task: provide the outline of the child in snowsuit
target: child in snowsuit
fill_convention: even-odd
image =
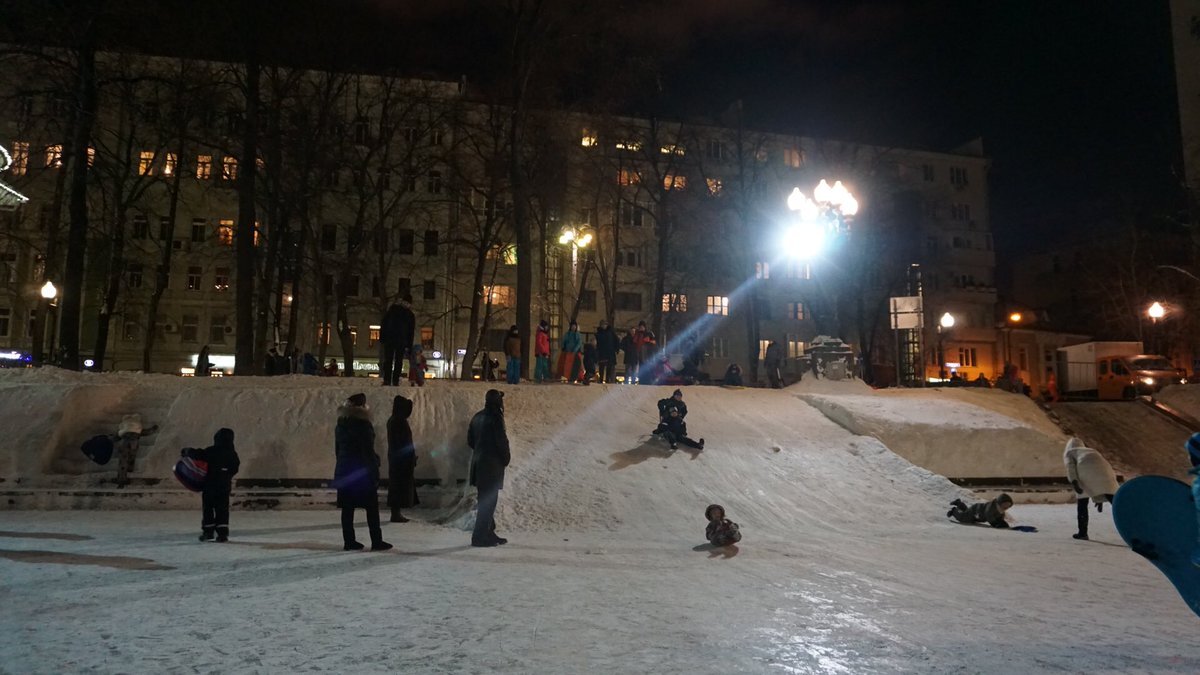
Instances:
[[[155,433],[157,429],[157,425],[147,428],[143,428],[141,416],[137,414],[124,415],[114,439],[118,454],[118,467],[116,479],[116,484],[122,487],[129,483],[128,475],[133,472],[141,437]]]
[[[240,461],[234,446],[234,432],[227,428],[222,428],[214,434],[213,445],[203,449],[187,448],[181,453],[195,460],[206,462],[208,467],[202,491],[202,533],[199,537],[200,541],[212,541],[215,533],[216,542],[227,542],[229,530],[229,504],[233,477],[238,473]]]
[[[1005,518],[1005,513],[1013,504],[1012,498],[1004,492],[990,502],[980,502],[969,506],[957,498],[952,503],[952,508],[948,511],[947,516],[954,519],[963,524],[987,523],[995,528],[1008,528],[1009,524]]]
[[[706,539],[714,546],[722,547],[731,545],[740,541],[741,537],[739,526],[725,517],[725,510],[721,505],[713,504],[706,507],[705,516],[708,521],[706,528]]]
[[[1104,503],[1110,503],[1118,487],[1116,476],[1112,468],[1100,453],[1093,449],[1086,447],[1080,439],[1072,437],[1067,442],[1064,454],[1064,462],[1066,466],[1069,480],[1077,496],[1077,514],[1078,530],[1073,539],[1088,540],[1088,500],[1094,501],[1098,512],[1102,512]]]
[[[661,434],[669,443],[671,449],[677,449],[679,442],[691,448],[703,449],[705,442],[703,438],[696,441],[688,437],[686,425],[681,416],[679,408],[673,406],[669,411],[669,415],[665,422]]]
[[[410,385],[423,387],[427,368],[427,363],[424,355],[422,346],[419,344],[413,346],[410,355],[410,365],[409,374]]]
[[[535,338],[535,364],[534,379],[536,383],[540,384],[549,381],[550,377],[549,359],[550,355],[549,324],[544,320],[539,322]]]
[[[582,356],[584,375],[583,374],[582,384],[589,385],[591,380],[595,377],[597,365],[597,348],[594,342],[588,341],[583,348],[583,356]]]
[[[1196,514],[1198,529],[1200,529],[1200,433],[1194,433],[1186,443],[1192,468],[1188,471],[1190,475],[1194,476],[1192,486],[1193,499],[1196,507]],[[1193,566],[1200,569],[1200,534],[1191,558]]]

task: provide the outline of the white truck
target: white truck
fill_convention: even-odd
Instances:
[[[1141,394],[1153,394],[1169,384],[1187,382],[1184,373],[1175,367],[1163,356],[1143,354],[1143,344],[1139,341],[1111,341],[1107,342],[1089,342],[1057,349],[1057,383],[1059,391],[1066,398],[1093,398],[1101,400],[1130,400]]]

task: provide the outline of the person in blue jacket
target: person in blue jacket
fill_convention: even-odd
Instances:
[[[577,322],[572,321],[569,326],[569,330],[564,335],[561,344],[562,348],[563,366],[562,373],[569,383],[573,383],[580,379],[578,371],[581,366],[583,344],[582,337],[579,332]]]

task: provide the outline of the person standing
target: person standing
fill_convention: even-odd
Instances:
[[[210,349],[209,345],[204,345],[198,354],[195,369],[195,377],[209,377],[214,364],[209,361],[210,357]]]
[[[281,375],[285,373],[278,372],[279,359],[279,355],[276,347],[271,347],[265,359],[263,375],[268,376]]]
[[[240,460],[234,445],[234,432],[228,428],[222,428],[215,433],[213,440],[213,445],[203,449],[189,448],[181,451],[192,459],[207,462],[207,470],[202,489],[202,532],[198,540],[207,541],[227,542],[229,533],[229,505],[233,478],[237,474],[240,467]]]
[[[606,384],[614,382],[615,363],[619,346],[617,337],[614,330],[605,320],[600,320],[595,336],[597,353],[598,381]]]
[[[409,352],[409,372],[408,377],[410,386],[414,386],[423,387],[425,382],[425,374],[427,370],[427,361],[423,351],[423,346],[419,343],[413,345]]]
[[[550,354],[549,324],[544,320],[539,322],[535,338],[535,368],[534,379],[536,383],[540,384],[550,380],[550,372],[549,368]]]
[[[637,383],[641,384],[647,375],[646,370],[655,367],[652,362],[657,345],[655,335],[646,325],[644,321],[639,321],[638,328],[638,336],[635,340],[637,345],[638,363]],[[649,384],[656,384],[654,377],[650,375]]]
[[[392,413],[387,422],[387,437],[389,468],[388,503],[391,510],[390,522],[404,523],[409,521],[401,514],[401,508],[410,508],[419,503],[415,487],[414,475],[415,465],[417,460],[411,427],[408,421],[413,409],[413,401],[397,394],[393,400]]]
[[[582,357],[584,374],[582,382],[585,386],[589,385],[596,373],[597,361],[597,352],[596,345],[590,340],[584,344]]]
[[[637,368],[637,348],[635,342],[634,335],[636,331],[631,331],[624,334],[619,341],[620,350],[624,353],[623,362],[625,367],[623,380],[623,384],[633,384],[636,378]]]
[[[1097,450],[1086,447],[1080,438],[1072,437],[1067,442],[1064,454],[1064,460],[1069,480],[1077,495],[1077,517],[1078,531],[1072,538],[1087,541],[1089,516],[1087,508],[1089,501],[1094,501],[1098,512],[1102,512],[1104,502],[1110,503],[1118,488],[1115,472],[1105,458]]]
[[[345,404],[338,408],[338,417],[335,429],[335,443],[336,463],[333,485],[337,490],[337,505],[341,510],[341,522],[345,551],[361,550],[365,547],[356,540],[354,525],[354,511],[361,508],[366,511],[367,523],[373,551],[384,551],[393,547],[383,540],[380,525],[377,494],[380,460],[374,449],[375,435],[365,394],[359,393],[350,397]]]
[[[521,342],[518,326],[514,324],[510,328],[504,342],[504,350],[506,358],[506,380],[508,384],[519,384],[520,372],[520,360],[522,351]]]
[[[783,387],[781,368],[783,360],[783,356],[782,349],[776,341],[771,341],[765,350],[764,366],[767,372],[771,388],[779,389]]]
[[[380,341],[382,350],[381,365],[381,376],[384,386],[398,386],[401,376],[403,360],[406,352],[413,344],[416,321],[411,306],[412,298],[406,294],[400,301],[391,305],[386,312],[381,322],[380,331]]]
[[[579,379],[577,374],[582,354],[582,337],[578,330],[578,324],[572,320],[561,342],[563,362],[562,373],[568,383],[574,383]]]
[[[473,417],[468,428],[468,444],[472,451],[469,480],[470,485],[476,487],[478,507],[471,545],[477,547],[491,547],[504,544],[508,541],[496,535],[494,516],[498,501],[499,492],[502,488],[506,468],[511,460],[510,448],[503,415],[503,392],[494,389],[486,391],[485,407]]]

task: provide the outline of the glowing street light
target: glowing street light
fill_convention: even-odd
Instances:
[[[1157,321],[1165,316],[1165,309],[1161,303],[1156,301],[1148,308],[1147,313],[1153,322],[1157,323]]]
[[[956,321],[954,316],[948,312],[947,312],[942,315],[939,321],[940,325],[943,329],[949,329],[954,326]]]
[[[840,180],[831,185],[823,178],[813,191],[811,200],[796,186],[787,198],[788,209],[798,214],[798,221],[785,231],[782,243],[786,252],[795,257],[805,259],[819,255],[826,245],[826,234],[842,232],[846,220],[858,213],[859,204]]]
[[[47,300],[52,300],[56,298],[58,290],[52,282],[52,281],[47,280],[40,290],[41,297]]]
[[[1023,319],[1023,315],[1019,312],[1013,312],[1008,317],[1010,322],[1015,324],[1020,323]]]

